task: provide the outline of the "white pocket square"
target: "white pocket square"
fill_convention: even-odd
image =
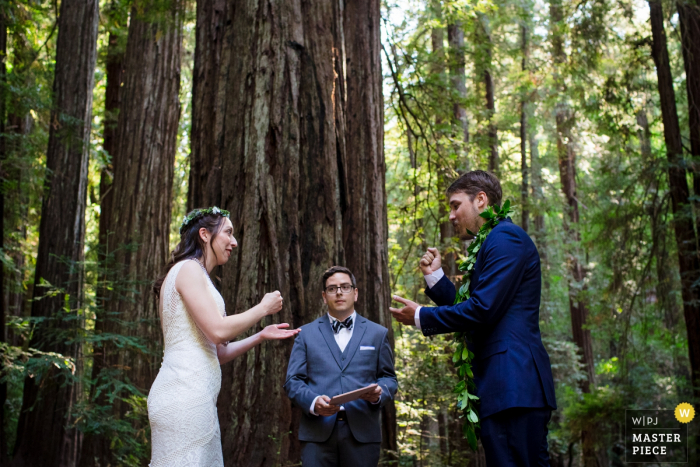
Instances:
[[[375,350],[375,347],[373,346],[360,346],[360,348],[361,352],[363,350]]]

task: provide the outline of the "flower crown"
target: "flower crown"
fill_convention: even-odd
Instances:
[[[197,209],[193,210],[190,214],[184,217],[182,224],[179,230],[181,236],[188,226],[196,219],[205,215],[209,214],[220,215],[224,217],[229,218],[230,216],[230,212],[226,210],[220,209],[215,206],[210,208],[202,209]]]

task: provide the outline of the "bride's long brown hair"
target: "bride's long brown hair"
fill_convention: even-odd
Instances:
[[[220,214],[203,214],[192,221],[185,231],[181,235],[181,240],[171,254],[171,258],[165,268],[164,273],[153,283],[153,291],[158,300],[161,288],[165,278],[172,267],[179,262],[188,259],[196,258],[206,262],[206,245],[199,233],[200,228],[206,228],[208,232],[212,235],[209,243],[212,254],[217,255],[213,248],[213,241],[223,228],[224,222],[224,216]]]

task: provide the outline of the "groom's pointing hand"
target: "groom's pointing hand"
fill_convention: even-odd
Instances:
[[[423,256],[420,261],[420,268],[424,276],[425,275],[429,275],[441,268],[441,257],[438,248],[428,248],[426,252]]]
[[[415,326],[415,315],[416,309],[420,306],[414,302],[404,298],[394,295],[392,299],[405,305],[399,309],[390,307],[390,311],[396,320],[401,323],[405,325]]]

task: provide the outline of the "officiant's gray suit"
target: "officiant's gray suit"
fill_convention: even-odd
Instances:
[[[284,388],[289,398],[301,408],[303,414],[299,430],[299,440],[303,442],[302,453],[303,467],[336,465],[360,467],[377,465],[382,437],[381,432],[381,407],[394,398],[398,387],[387,329],[357,314],[351,339],[342,352],[335,338],[328,314],[302,327],[302,331],[296,336],[288,367]],[[312,414],[310,409],[315,398],[322,395],[331,397],[367,386],[375,383],[381,385],[382,393],[377,405],[361,399],[343,404],[345,415],[320,416]]]

